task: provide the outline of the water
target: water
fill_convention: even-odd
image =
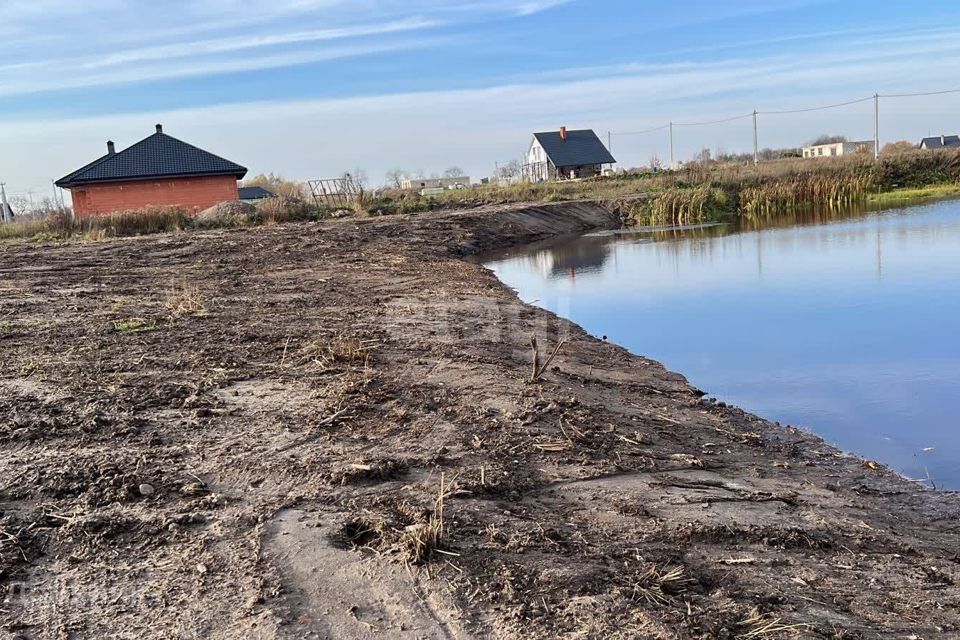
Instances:
[[[593,234],[489,257],[484,263],[525,299],[571,319],[590,332],[660,361],[711,395],[780,423],[808,428],[843,449],[884,462],[909,477],[931,479],[938,488],[960,489],[960,295],[960,202],[952,201],[803,224],[781,221],[756,230],[727,225],[681,230],[654,230]]]

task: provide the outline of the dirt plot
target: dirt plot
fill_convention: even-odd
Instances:
[[[6,244],[0,253],[0,636],[16,638],[547,638],[960,637],[960,499],[899,478],[879,465],[842,454],[813,436],[707,400],[680,376],[521,302],[489,272],[461,258],[481,250],[618,224],[606,210],[584,203],[194,233],[64,245]],[[536,333],[542,371],[532,382],[531,335]]]

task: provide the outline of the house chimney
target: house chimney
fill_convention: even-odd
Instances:
[[[560,135],[561,141],[565,142],[567,139],[567,130],[565,126],[560,127]]]
[[[156,133],[163,133],[163,129],[162,124],[158,124],[160,123],[156,124]]]
[[[115,146],[113,141],[108,139],[107,144],[108,155],[112,155],[115,154]]]

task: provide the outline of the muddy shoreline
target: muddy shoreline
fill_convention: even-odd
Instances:
[[[488,271],[463,259],[479,252],[618,225],[615,215],[589,202],[488,208],[400,217],[181,234],[64,245],[0,244],[0,583],[0,630],[12,637],[416,638],[643,637],[661,638],[812,637],[950,637],[960,634],[960,498],[927,490],[876,464],[843,454],[810,435],[704,399],[684,378],[520,300]],[[551,363],[532,381],[531,335],[536,335],[541,364],[564,341]]]

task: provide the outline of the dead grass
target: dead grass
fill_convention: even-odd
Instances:
[[[103,215],[95,215],[76,217],[65,211],[57,212],[42,218],[34,218],[5,225],[0,225],[0,239],[23,238],[34,238],[43,240],[76,238],[93,239],[112,237],[144,235],[157,233],[182,231],[190,225],[190,216],[185,208],[177,207],[149,207],[140,210],[126,211]]]
[[[737,640],[751,640],[778,637],[783,637],[785,633],[795,637],[801,632],[810,630],[810,626],[805,624],[784,624],[780,618],[768,613],[761,613],[759,609],[755,608],[737,625],[744,631],[736,636]]]
[[[174,232],[197,228],[226,228],[277,224],[285,222],[317,220],[328,216],[328,212],[302,199],[277,197],[263,200],[248,214],[241,214],[231,211],[211,216],[194,216],[182,207],[154,207],[108,214],[74,217],[67,211],[59,211],[40,218],[31,218],[0,225],[0,240],[7,239],[61,240],[74,239],[93,240],[112,237],[122,237]]]
[[[400,537],[398,544],[404,563],[417,565],[423,564],[431,560],[435,554],[454,555],[441,549],[445,534],[445,520],[444,511],[446,499],[452,494],[451,486],[446,484],[445,474],[441,474],[440,486],[433,510],[430,514],[426,522],[413,524],[405,527]]]
[[[679,567],[663,570],[652,564],[647,570],[638,577],[633,587],[633,599],[644,601],[649,604],[658,606],[668,604],[672,598],[685,592],[692,581],[686,576],[683,567]]]
[[[378,340],[342,333],[336,333],[328,338],[311,341],[304,348],[303,352],[306,357],[322,369],[329,369],[341,366],[367,365],[372,355],[380,344]]]
[[[169,294],[165,302],[165,306],[173,319],[185,316],[199,316],[206,315],[208,311],[205,305],[200,289],[187,283],[183,283]]]
[[[135,317],[119,320],[114,322],[114,328],[118,331],[125,333],[140,333],[153,331],[159,328],[158,320],[147,318]]]

